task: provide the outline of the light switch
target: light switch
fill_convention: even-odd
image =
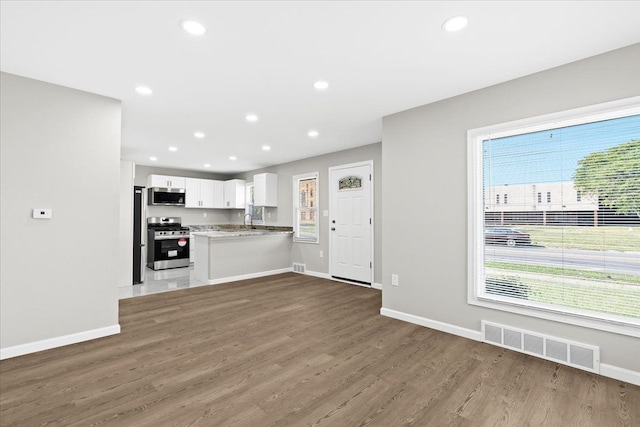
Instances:
[[[391,275],[392,281],[392,286],[399,286],[399,276],[397,274],[393,274]]]
[[[323,215],[324,217],[328,217],[329,215],[329,211],[327,210],[323,210]]]
[[[33,210],[32,217],[36,219],[51,219],[52,217],[52,209],[48,208],[34,208]]]

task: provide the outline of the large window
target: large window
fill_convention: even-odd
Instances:
[[[640,337],[640,98],[629,99],[542,117],[469,131],[469,303],[606,330]],[[503,194],[503,204],[499,204],[499,194]]]
[[[318,172],[293,176],[294,237],[294,241],[299,242],[318,243],[319,239],[318,228],[319,221],[318,216]]]

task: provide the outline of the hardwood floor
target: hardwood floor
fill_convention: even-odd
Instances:
[[[49,425],[72,426],[116,425],[125,426],[402,426],[497,426],[592,426],[640,426],[640,387],[492,346],[380,316],[381,296],[379,291],[291,273],[263,278],[122,300],[120,304],[121,334],[0,362],[0,425],[5,426],[30,426]]]

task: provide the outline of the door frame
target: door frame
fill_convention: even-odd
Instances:
[[[363,166],[369,166],[370,174],[370,212],[371,216],[370,233],[370,257],[371,261],[370,278],[370,285],[367,285],[353,281],[343,281],[347,283],[365,287],[373,287],[374,283],[375,262],[374,251],[375,239],[374,232],[375,228],[374,193],[375,195],[374,186],[375,182],[374,177],[374,160],[364,161],[328,167],[328,183],[327,187],[329,190],[329,219],[328,223],[329,245],[329,275],[331,280],[337,280],[342,281],[333,277],[332,272],[333,239],[331,233],[331,220],[333,209],[333,191],[335,191],[331,181],[333,171],[341,169]]]

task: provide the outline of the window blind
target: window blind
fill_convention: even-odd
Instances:
[[[511,130],[508,135],[495,138],[489,135],[478,138],[482,155],[476,156],[476,194],[479,215],[476,236],[475,292],[478,299],[640,326],[640,114],[599,119],[591,117],[587,122],[562,126],[551,125],[541,131]]]

